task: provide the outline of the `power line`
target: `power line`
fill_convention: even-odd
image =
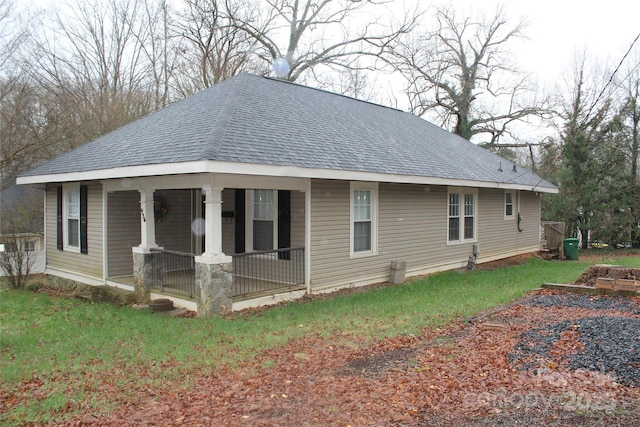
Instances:
[[[640,34],[639,32],[633,41],[625,54],[620,61],[618,65],[611,75],[608,81],[602,89],[594,102],[587,113],[586,117],[590,117],[593,109],[598,103],[600,99],[604,94],[606,90],[612,82],[614,77],[621,67],[629,54],[632,50],[635,44],[640,38]]]
[[[619,81],[621,82],[616,85],[617,88],[621,87],[622,83],[626,81],[636,70],[636,69],[640,68],[640,62],[638,62],[627,74],[627,75]]]

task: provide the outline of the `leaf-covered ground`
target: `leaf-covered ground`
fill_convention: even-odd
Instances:
[[[68,385],[117,396],[116,404],[101,411],[82,412],[83,401],[70,402],[66,410],[77,415],[67,425],[148,425],[309,426],[465,425],[640,425],[640,388],[605,370],[606,364],[594,369],[576,367],[572,361],[584,351],[598,352],[598,345],[610,345],[618,338],[609,336],[604,343],[592,342],[599,339],[580,330],[583,319],[597,319],[605,330],[610,319],[640,322],[640,298],[593,297],[597,303],[563,303],[573,297],[543,299],[552,292],[546,291],[541,295],[526,298],[504,308],[443,329],[425,329],[420,335],[389,338],[372,346],[353,348],[358,337],[328,336],[308,336],[257,355],[250,364],[219,369],[212,373],[186,372],[178,381],[142,388],[121,381],[125,373],[116,370],[87,378],[84,383]],[[43,384],[35,378],[10,395],[0,393],[1,406],[37,396]],[[168,361],[165,365],[148,367],[139,371],[139,376],[152,375],[160,370],[180,370],[179,364]],[[622,362],[632,374],[640,368],[638,353],[630,351]],[[640,343],[640,329],[622,337],[629,346]]]

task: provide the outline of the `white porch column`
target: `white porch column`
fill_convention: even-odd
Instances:
[[[231,262],[231,257],[226,256],[223,252],[222,247],[222,188],[216,187],[209,185],[204,185],[202,189],[205,196],[205,250],[201,257],[207,259],[206,263],[211,264],[226,263]]]
[[[196,300],[198,308],[198,315],[206,317],[233,309],[233,294],[232,257],[224,254],[222,250],[222,188],[205,185],[201,188],[205,196],[205,252],[200,256],[195,256],[196,294]]]
[[[148,301],[150,297],[150,292],[152,284],[152,263],[153,255],[149,249],[158,247],[155,240],[155,223],[153,189],[139,189],[140,196],[141,228],[141,243],[136,247],[132,247],[133,255],[133,260],[134,288],[138,302]]]
[[[147,249],[157,247],[155,236],[155,225],[153,189],[140,189],[141,221],[141,242],[139,246],[140,248]]]

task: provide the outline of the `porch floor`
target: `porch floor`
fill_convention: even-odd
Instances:
[[[306,286],[304,284],[296,285],[291,285],[268,281],[259,281],[254,279],[249,283],[237,283],[235,280],[232,288],[233,296],[233,301],[244,301],[276,294],[305,290]],[[133,276],[118,277],[108,278],[107,281],[121,284],[129,286],[134,286],[135,280]],[[163,292],[169,295],[187,300],[195,300],[195,298],[191,298],[187,295],[173,290],[168,285]],[[162,293],[160,289],[154,288],[151,290],[155,293]]]
[[[305,290],[307,286],[303,285],[286,285],[274,286],[273,282],[266,282],[259,282],[254,284],[250,290],[245,289],[245,293],[238,295],[234,288],[234,292],[233,301],[243,301],[278,294],[296,291]]]
[[[132,276],[125,276],[121,277],[109,277],[107,278],[107,282],[113,282],[129,286],[134,286],[135,282],[134,277]]]

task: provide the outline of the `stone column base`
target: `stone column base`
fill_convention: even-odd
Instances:
[[[149,252],[141,251],[134,248],[133,255],[134,285],[134,290],[137,302],[148,302],[150,299],[150,294],[152,283],[152,264],[153,254]]]
[[[215,264],[203,263],[196,261],[195,267],[196,281],[196,294],[197,310],[198,316],[204,317],[208,317],[231,310],[232,306],[232,263]]]

